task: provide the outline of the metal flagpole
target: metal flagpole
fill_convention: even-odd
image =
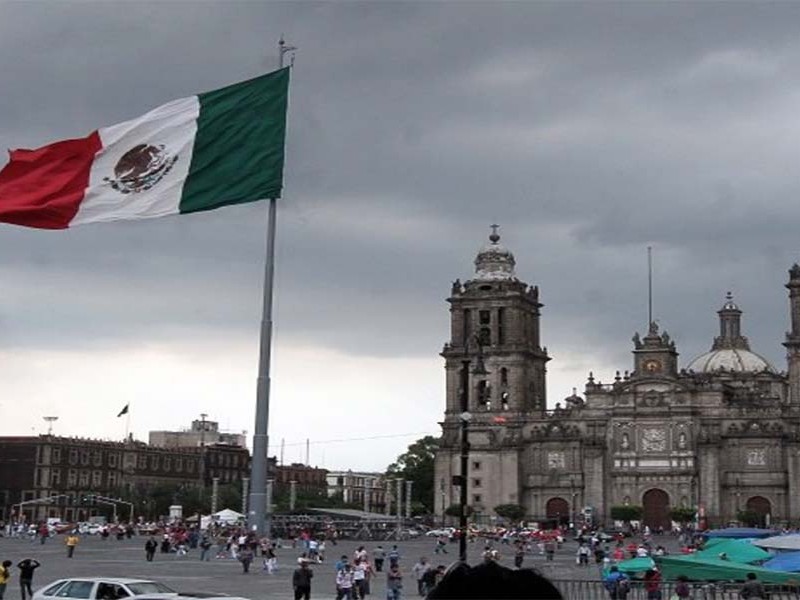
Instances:
[[[251,466],[251,486],[248,521],[251,530],[255,530],[260,535],[270,535],[271,525],[271,507],[267,507],[268,499],[267,481],[268,459],[268,429],[270,386],[270,373],[274,268],[274,257],[276,222],[276,198],[269,198],[269,205],[262,317],[260,335],[260,350],[255,422],[253,441],[253,456]],[[283,68],[284,53],[297,49],[292,46],[286,46],[282,36],[279,42],[279,68]]]

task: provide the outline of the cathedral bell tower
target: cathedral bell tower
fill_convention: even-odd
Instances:
[[[674,343],[666,331],[660,334],[657,322],[651,321],[648,333],[644,338],[640,338],[638,331],[633,337],[634,347],[634,370],[633,377],[677,377],[678,355]]]
[[[446,414],[451,417],[460,412],[460,394],[463,383],[464,367],[468,367],[469,410],[478,421],[482,414],[497,419],[502,413],[543,412],[546,408],[546,389],[545,382],[547,351],[540,345],[540,304],[538,288],[526,285],[515,277],[515,260],[513,254],[501,244],[496,225],[487,243],[475,258],[475,276],[462,284],[458,279],[453,283],[450,297],[451,337],[441,353],[446,362]]]
[[[800,266],[796,262],[789,271],[790,280],[785,286],[789,291],[791,329],[786,334],[783,344],[787,350],[788,378],[791,404],[800,405]]]

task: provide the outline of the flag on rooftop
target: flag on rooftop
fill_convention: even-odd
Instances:
[[[0,222],[46,229],[61,229],[87,223],[142,219],[209,210],[223,206],[280,197],[282,186],[289,74],[289,67],[217,90],[169,102],[137,118],[97,130],[84,138],[59,141],[34,150],[21,149],[10,151],[10,161],[0,172]]]

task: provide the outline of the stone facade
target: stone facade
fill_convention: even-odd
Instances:
[[[629,504],[644,506],[646,524],[669,526],[669,508],[694,507],[713,524],[734,520],[740,511],[749,510],[770,521],[800,521],[800,266],[789,271],[791,329],[786,338],[788,373],[779,372],[751,349],[741,330],[741,311],[729,295],[719,312],[720,332],[707,353],[680,367],[675,342],[653,322],[644,336],[633,336],[633,366],[605,384],[589,375],[582,398],[575,392],[552,410],[546,409],[545,378],[548,355],[539,338],[540,308],[538,288],[529,286],[514,277],[514,255],[502,246],[495,231],[477,257],[475,278],[453,284],[450,297],[451,339],[443,348],[446,376],[446,407],[442,430],[442,447],[436,458],[437,514],[460,499],[453,477],[459,475],[461,401],[467,401],[469,422],[468,502],[478,514],[492,515],[494,506],[507,503],[522,504],[531,518],[571,520],[588,516],[597,521],[608,521],[611,506]]]
[[[92,494],[120,497],[132,488],[148,489],[161,484],[179,486],[210,486],[214,477],[224,484],[241,482],[242,478],[250,476],[250,456],[247,448],[224,445],[207,445],[202,448],[169,449],[151,446],[132,439],[120,442],[83,438],[42,435],[36,436],[0,437],[0,519],[8,519],[16,512],[18,503],[58,495],[62,500],[57,504],[31,504],[24,506],[22,511],[28,520],[57,517],[67,520],[83,520],[98,512],[80,504],[80,498]]]
[[[179,431],[149,431],[149,445],[168,448],[179,448],[196,447],[205,445],[222,444],[240,447],[246,447],[246,437],[244,433],[234,433],[220,431],[218,422],[204,419],[192,421],[190,429]]]

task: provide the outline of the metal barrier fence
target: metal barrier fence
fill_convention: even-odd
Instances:
[[[597,580],[591,581],[565,580],[551,579],[552,583],[557,587],[566,600],[609,600],[610,594],[605,588],[602,581]],[[738,583],[690,583],[691,595],[688,597],[692,600],[741,600],[740,592],[744,584]],[[794,586],[769,585],[765,584],[764,588],[770,600],[800,600],[800,587]],[[647,594],[642,581],[631,581],[631,588],[626,600],[647,600]],[[662,582],[660,587],[663,600],[669,600],[675,593],[675,582]]]

